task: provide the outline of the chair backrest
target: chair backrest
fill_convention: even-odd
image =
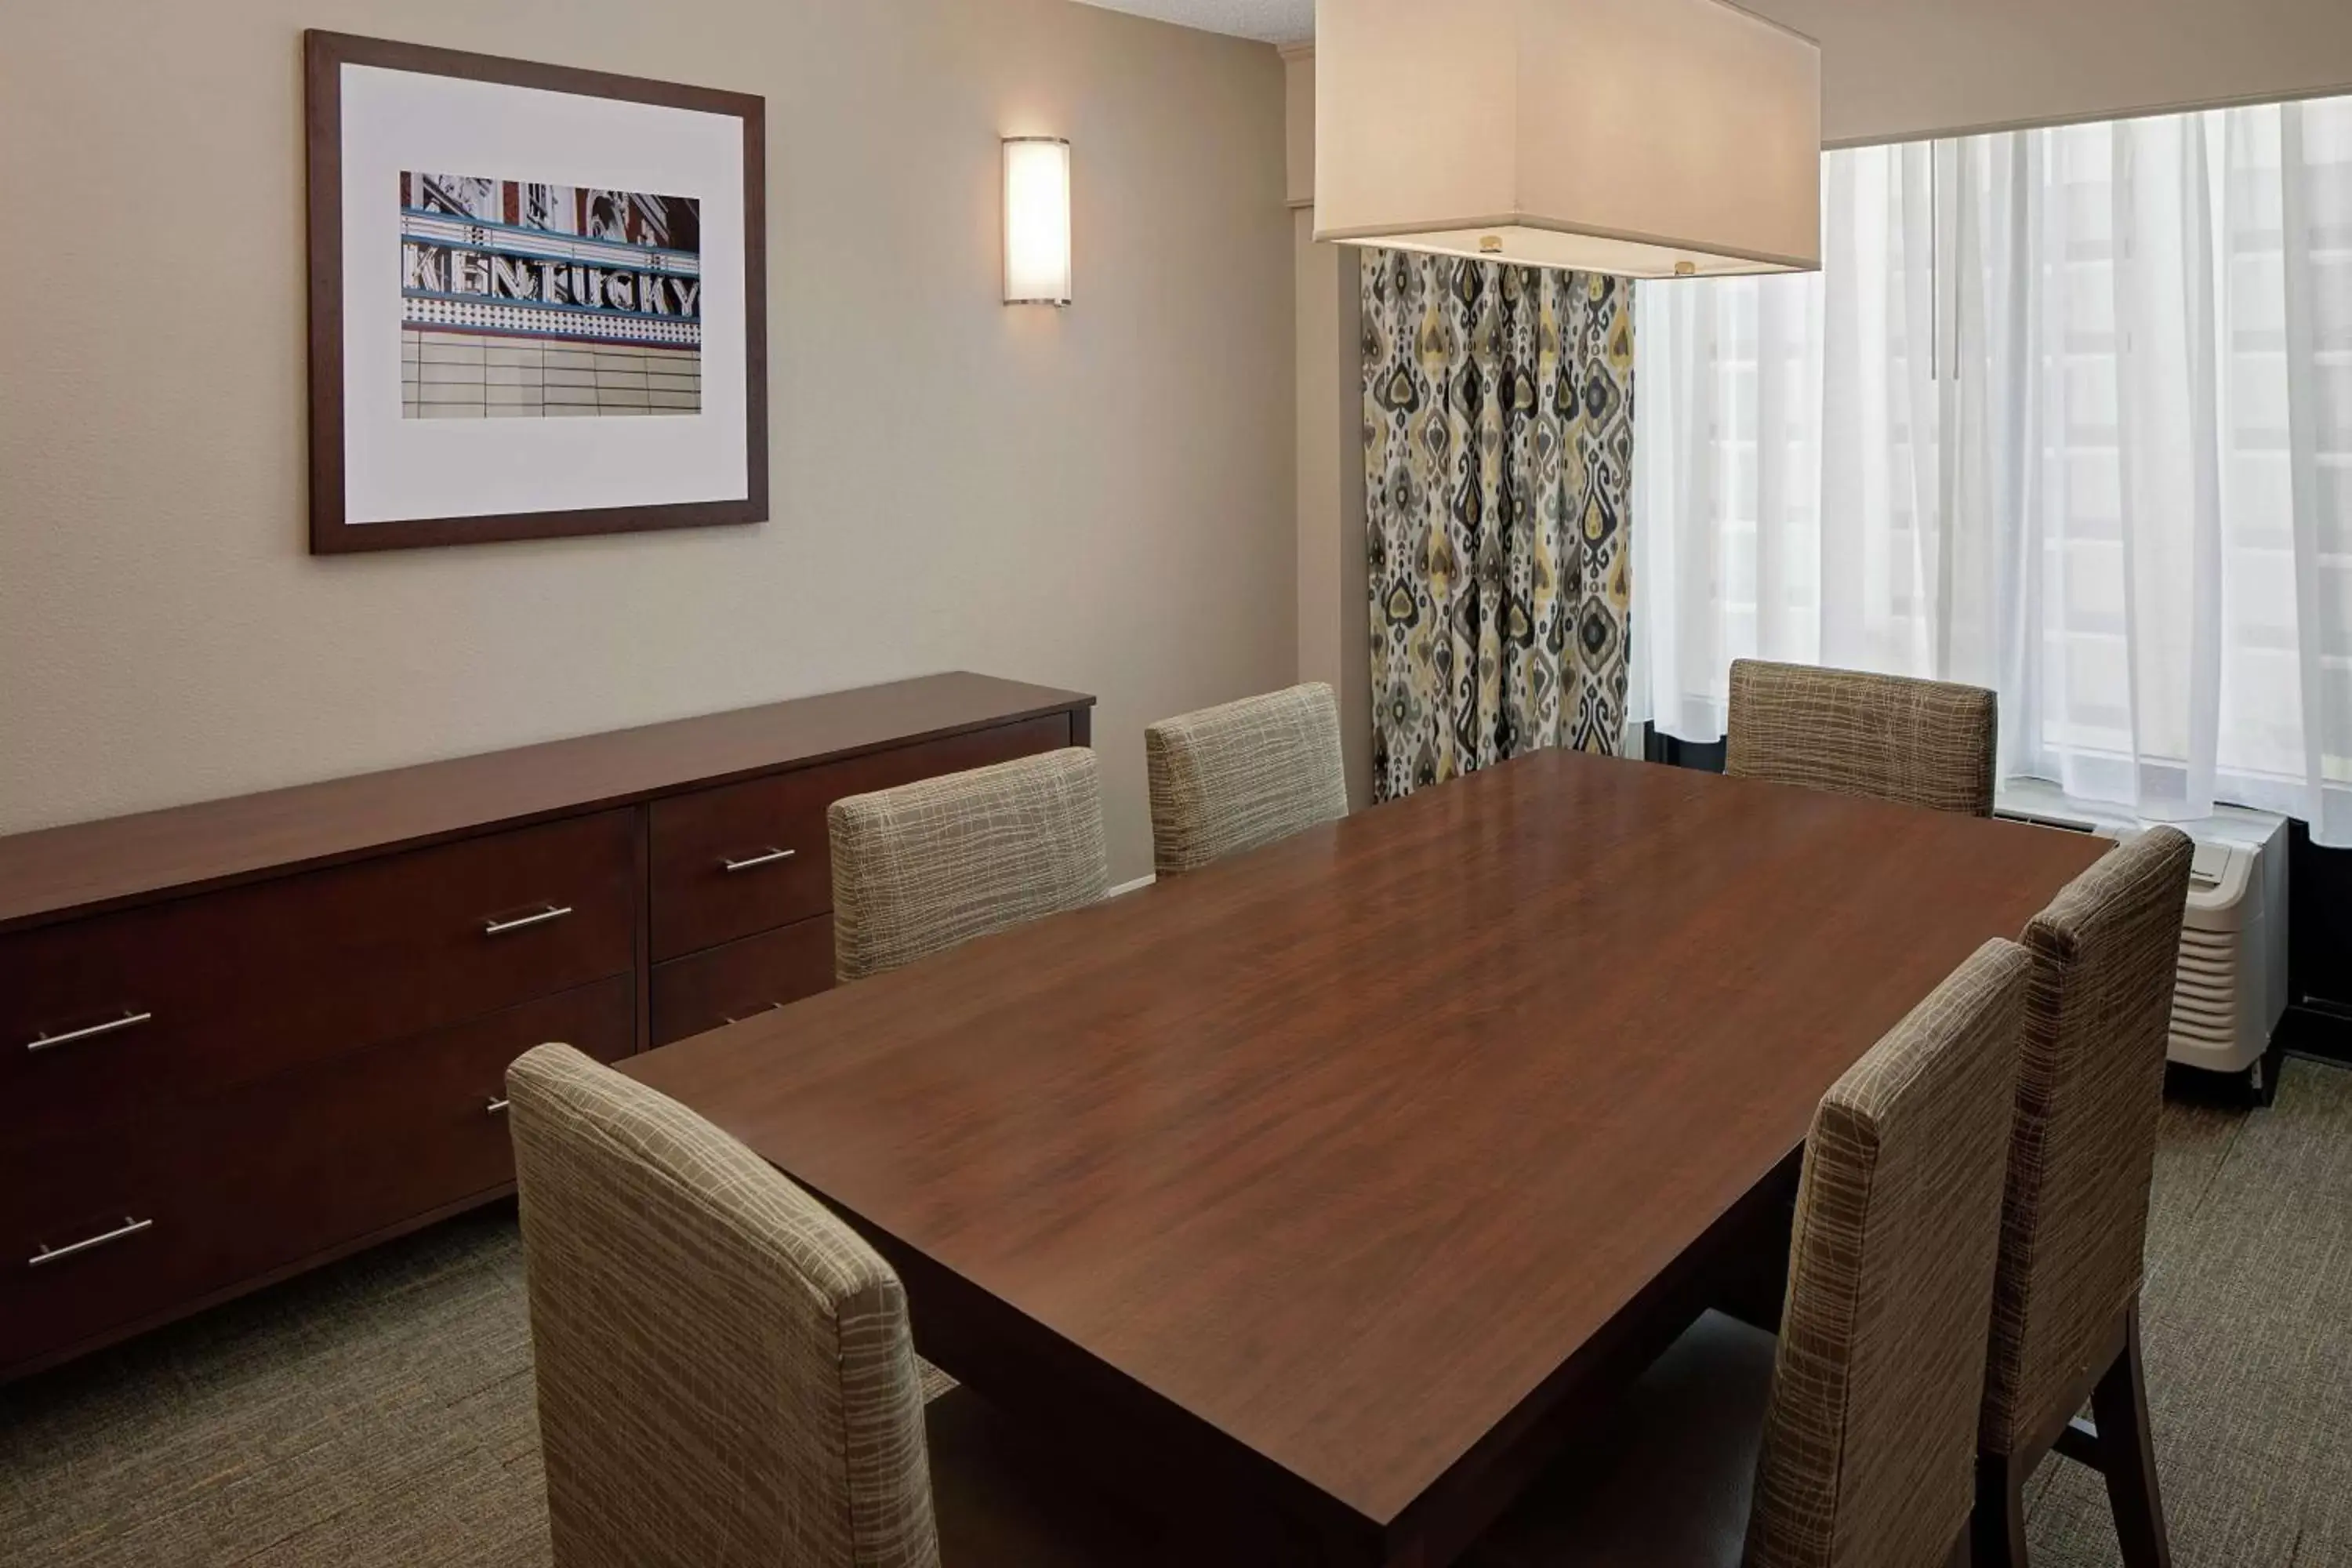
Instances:
[[[1154,724],[1145,731],[1156,873],[1177,875],[1348,815],[1349,803],[1337,703],[1328,685],[1314,683],[1214,707]]]
[[[1995,694],[1972,686],[1740,659],[1732,664],[1726,773],[1985,817],[1993,810],[1997,713]]]
[[[1969,1517],[1974,1495],[1976,1436],[2020,1026],[2031,963],[2016,944],[1995,941],[1979,951],[1829,1090],[1811,1122],[1798,1199],[1788,1288],[1747,1544],[1749,1568],[1866,1568],[1943,1564]]]
[[[744,1147],[677,1104],[562,1046],[543,1046],[518,1059],[508,1074],[549,1510],[557,1568],[637,1568],[646,1563],[791,1563],[810,1568],[933,1568],[938,1562],[921,1394],[902,1287],[887,1265],[845,1226]]]
[[[1980,1438],[1988,1452],[2009,1454],[2047,1438],[2071,1415],[2088,1366],[2138,1292],[2179,946],[2194,846],[2182,833],[2159,826],[2107,854],[2028,925],[2022,940],[2034,963],[2021,1046]]]
[[[828,810],[834,892],[836,977],[845,982],[867,978],[981,936],[1100,900],[1108,892],[1108,866],[1096,756],[1090,749],[1072,748],[837,801]]]

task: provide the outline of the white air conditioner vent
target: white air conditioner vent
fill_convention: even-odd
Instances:
[[[2241,1072],[2260,1061],[2286,1006],[2287,837],[2284,819],[2273,814],[2226,806],[2210,818],[2176,825],[2196,842],[2176,984],[2169,1056],[2178,1063],[2218,1071]],[[2000,792],[1998,812],[2004,816],[2096,834],[2123,842],[2150,826],[2108,807],[2067,797],[2052,785],[2020,780]]]

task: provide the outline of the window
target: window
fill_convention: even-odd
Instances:
[[[1754,656],[1975,681],[2001,694],[2003,767],[2159,817],[2200,816],[2220,798],[2297,812],[2330,843],[2352,838],[2352,99],[1832,153],[1823,159],[1824,270],[1810,277],[1646,284],[1638,290],[1633,713],[1687,741],[1720,735],[1729,660]]]

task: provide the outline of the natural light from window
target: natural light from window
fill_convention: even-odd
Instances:
[[[1638,291],[1633,717],[1692,741],[1721,735],[1728,662],[1748,655],[1972,681],[2000,692],[2003,769],[2162,819],[2203,816],[2221,799],[2304,815],[2326,842],[2352,843],[2352,98],[1830,153],[1823,168],[1824,271],[1805,277],[1643,285]]]

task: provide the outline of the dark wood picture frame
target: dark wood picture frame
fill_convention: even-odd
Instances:
[[[310,551],[324,554],[759,522],[769,516],[764,100],[762,97],[312,29],[304,33],[308,184]],[[741,121],[745,282],[746,496],[733,500],[464,516],[351,524],[346,522],[344,397],[341,68],[346,63],[736,117]]]

